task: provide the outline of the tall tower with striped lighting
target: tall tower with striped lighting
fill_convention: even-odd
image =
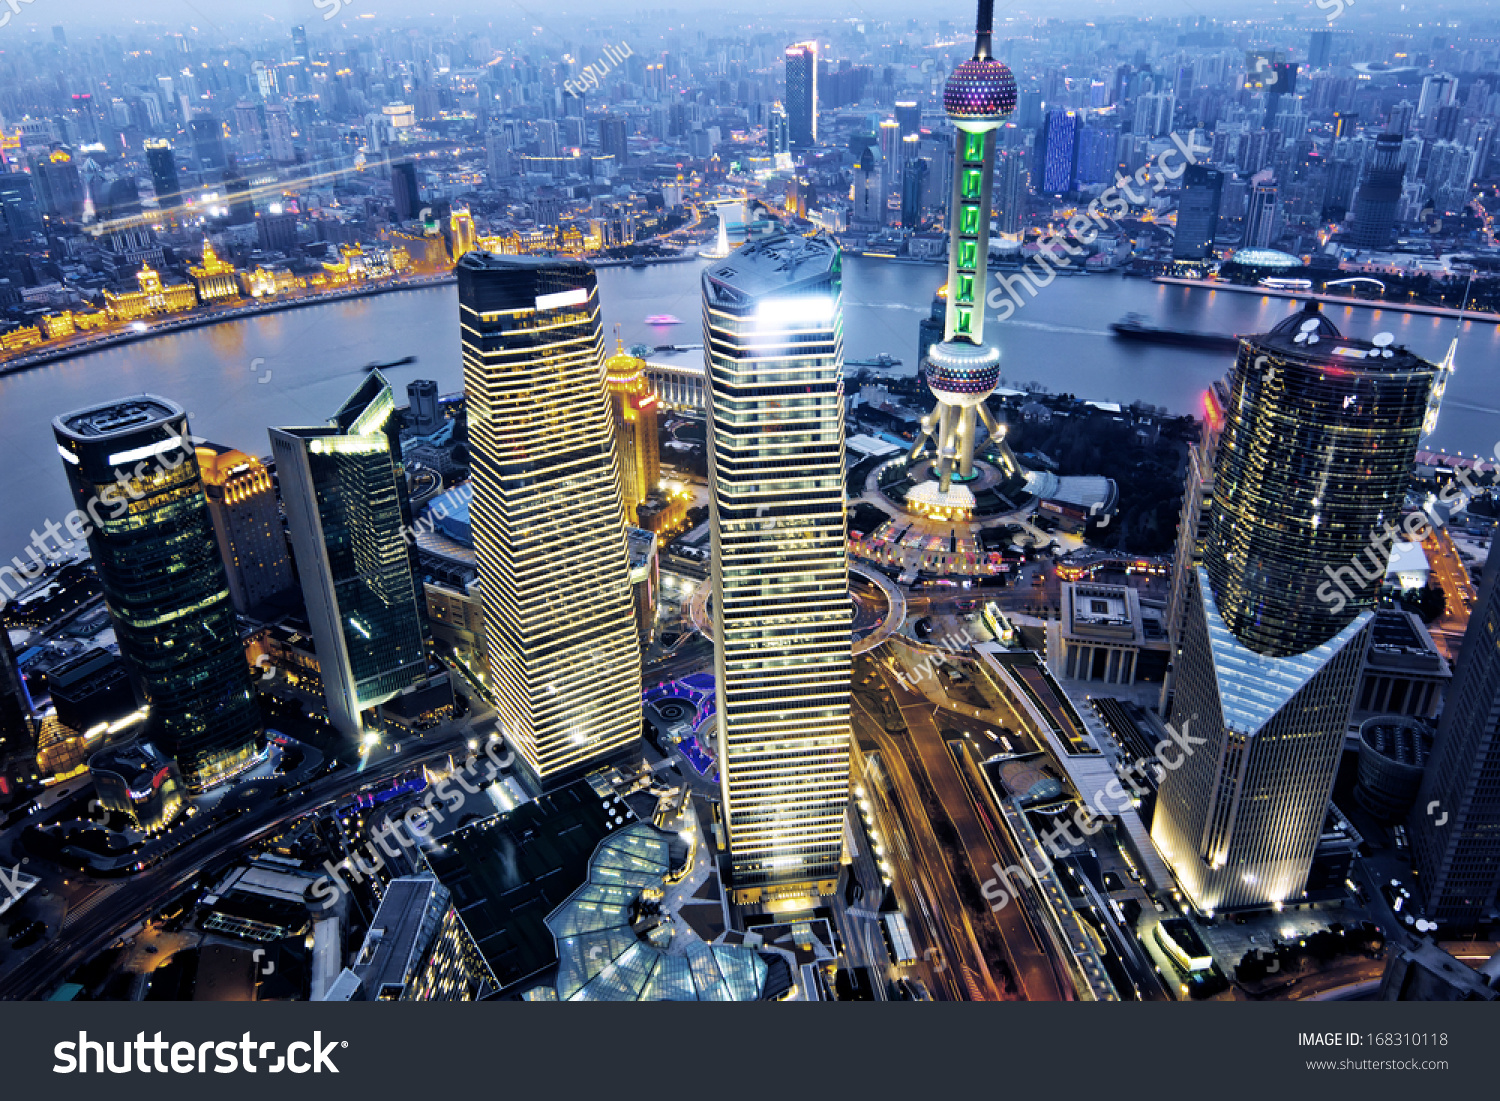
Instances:
[[[993,0],[979,0],[974,56],[951,73],[944,90],[944,109],[956,127],[954,172],[948,219],[950,242],[944,340],[931,348],[922,368],[937,400],[936,408],[924,419],[909,457],[915,461],[930,443],[936,454],[935,483],[918,487],[912,492],[927,505],[972,508],[972,493],[951,483],[972,479],[976,418],[981,418],[996,439],[1003,435],[983,403],[999,382],[999,350],[983,342],[983,317],[996,130],[1016,107],[1016,82],[1008,67],[991,56]]]

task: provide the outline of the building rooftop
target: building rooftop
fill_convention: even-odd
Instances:
[[[449,892],[431,875],[397,878],[389,884],[359,952],[351,964],[368,998],[379,1001],[386,992],[397,997],[419,965],[413,956],[425,946],[448,908]]]
[[[686,858],[686,846],[679,838],[648,823],[635,823],[613,834],[599,846],[589,863],[588,880],[546,922],[557,939],[559,966],[555,990],[558,1000],[591,1001],[742,1001],[760,998],[769,967],[755,950],[724,944],[708,945],[687,927],[678,927],[670,920],[653,920],[642,906],[643,896],[662,891],[666,877]]]
[[[821,235],[806,237],[785,232],[741,246],[728,259],[714,264],[705,271],[705,288],[720,305],[733,306],[779,291],[790,291],[803,284],[817,282],[835,266],[840,248],[832,238]]]
[[[1409,370],[1429,367],[1423,359],[1407,349],[1395,345],[1392,333],[1379,333],[1370,341],[1345,337],[1322,311],[1317,301],[1309,301],[1297,312],[1282,320],[1268,334],[1247,338],[1254,347],[1273,350],[1284,355],[1346,370],[1385,371]]]
[[[545,920],[588,878],[589,863],[601,841],[626,821],[630,811],[618,799],[603,799],[584,779],[520,806],[505,815],[459,831],[445,839],[446,850],[430,855],[429,866],[452,895],[453,902],[502,989],[514,987],[556,963],[558,958],[554,940]]]
[[[150,395],[141,395],[134,398],[113,400],[60,416],[53,422],[60,430],[79,440],[102,440],[131,433],[184,415],[184,410],[171,400]]]

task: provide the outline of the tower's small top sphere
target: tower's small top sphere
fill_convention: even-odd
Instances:
[[[975,57],[962,63],[950,76],[945,86],[943,98],[945,112],[955,123],[972,122],[999,123],[1011,115],[1017,103],[1017,85],[1009,67],[996,59]]]

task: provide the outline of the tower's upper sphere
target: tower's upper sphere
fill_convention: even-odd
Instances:
[[[994,58],[973,58],[962,63],[950,76],[945,86],[943,98],[945,112],[959,126],[966,122],[998,124],[1011,115],[1017,103],[1017,86],[1013,75],[1006,65]]]
[[[929,350],[923,370],[929,386],[940,402],[960,407],[980,405],[997,387],[1000,380],[1000,352],[992,346],[982,346],[957,341],[934,344]]]

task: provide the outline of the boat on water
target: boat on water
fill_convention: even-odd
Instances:
[[[364,369],[368,371],[375,370],[387,370],[410,365],[417,362],[417,357],[414,355],[408,355],[397,360],[383,363],[372,361],[366,364]]]
[[[868,367],[880,369],[886,369],[903,365],[902,360],[887,353],[882,353],[873,359],[853,360],[845,360],[845,367]]]
[[[648,316],[645,320],[645,324],[656,326],[666,326],[682,324],[682,320],[674,315],[666,314]]]
[[[630,265],[632,268],[641,269],[647,267],[647,263],[643,257],[637,255],[631,259]]]
[[[1117,338],[1153,343],[1193,347],[1215,350],[1221,349],[1230,350],[1238,347],[1239,337],[1229,334],[1211,333],[1149,325],[1144,317],[1137,313],[1129,313],[1124,318],[1111,324],[1110,329]]]

